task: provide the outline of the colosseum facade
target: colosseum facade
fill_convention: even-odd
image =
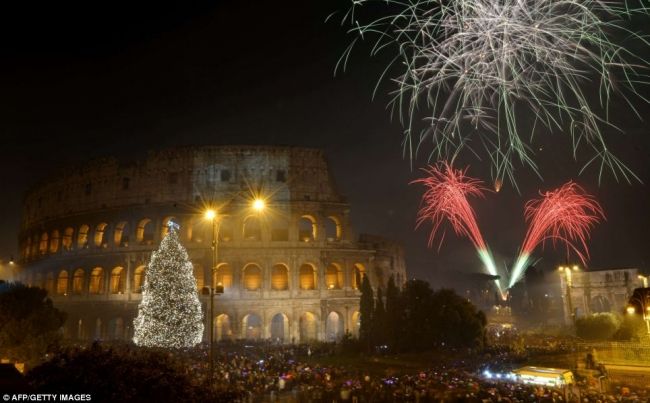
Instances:
[[[19,244],[21,251],[21,280],[47,289],[55,304],[69,314],[63,333],[72,340],[127,339],[131,337],[148,259],[166,233],[169,221],[179,224],[181,239],[191,258],[199,291],[209,284],[224,284],[224,293],[215,297],[213,318],[215,339],[270,339],[285,342],[338,339],[347,331],[358,333],[359,279],[367,275],[374,287],[385,283],[391,275],[401,284],[406,278],[402,247],[378,236],[355,234],[349,223],[350,206],[336,188],[321,150],[291,147],[249,146],[207,146],[169,149],[149,153],[145,159],[134,161],[106,158],[69,168],[37,185],[26,194]],[[212,223],[204,218],[204,211],[211,206],[218,211],[217,262],[212,271]],[[250,208],[250,202],[256,197],[264,197],[267,207],[259,213]],[[206,318],[206,338],[209,327],[209,297],[200,294]]]

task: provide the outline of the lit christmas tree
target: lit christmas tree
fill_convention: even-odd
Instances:
[[[158,250],[153,252],[146,272],[142,296],[137,317],[134,321],[135,334],[133,340],[138,345],[155,347],[176,348],[191,347],[201,342],[204,328],[201,305],[198,297],[196,281],[193,274],[193,267],[188,257],[187,251],[180,243],[177,232],[178,225],[170,222],[168,234],[162,241]]]

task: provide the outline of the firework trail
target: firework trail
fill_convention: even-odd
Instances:
[[[395,56],[383,72],[377,85],[387,76],[397,86],[390,104],[393,113],[397,114],[405,128],[405,150],[412,158],[426,142],[432,147],[428,158],[441,160],[453,157],[466,148],[478,154],[477,146],[481,147],[491,162],[493,178],[502,180],[506,178],[516,185],[513,170],[517,161],[537,171],[532,145],[533,135],[540,128],[570,133],[574,158],[579,148],[589,149],[593,157],[585,166],[600,164],[600,176],[605,168],[628,181],[636,176],[608,150],[602,130],[614,128],[607,116],[610,99],[615,93],[620,95],[637,114],[628,96],[634,95],[646,102],[635,88],[650,81],[637,71],[648,66],[646,62],[614,41],[614,35],[623,35],[649,45],[645,38],[626,29],[625,25],[634,15],[648,16],[646,7],[633,8],[623,0],[352,0],[352,6],[341,20],[357,35],[336,65],[345,68],[352,50],[360,39],[377,37],[371,52],[373,56],[387,48],[397,49]],[[364,9],[380,9],[390,14],[366,24],[358,23]],[[595,106],[587,101],[595,96],[584,91],[598,82],[599,101]]]
[[[493,259],[479,229],[474,211],[468,201],[468,196],[483,197],[486,189],[479,180],[466,176],[466,170],[456,170],[448,163],[444,162],[423,169],[427,176],[410,182],[424,185],[426,190],[422,197],[421,206],[418,212],[417,227],[431,221],[432,227],[429,238],[429,246],[432,246],[437,234],[440,232],[442,224],[446,221],[450,223],[456,235],[468,237],[476,249],[479,256],[489,274],[498,275]],[[495,279],[497,286],[501,292],[500,281]],[[439,248],[444,238],[444,230],[440,240]]]
[[[532,253],[538,246],[548,240],[552,241],[554,245],[558,242],[564,244],[567,249],[567,254],[573,251],[585,263],[589,255],[586,242],[593,226],[605,218],[603,210],[594,197],[588,194],[578,185],[573,182],[569,182],[555,190],[547,192],[539,199],[530,200],[526,205],[525,210],[526,220],[530,223],[523,243],[509,282],[508,288],[512,287],[523,275]]]

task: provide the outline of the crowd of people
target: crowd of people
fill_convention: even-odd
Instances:
[[[503,352],[497,357],[493,354],[453,360],[422,371],[387,371],[375,373],[342,365],[318,365],[319,358],[334,354],[333,345],[307,346],[286,346],[266,344],[232,344],[217,346],[212,384],[220,396],[227,396],[230,401],[243,402],[436,402],[446,401],[481,402],[619,402],[645,402],[650,400],[650,391],[616,387],[612,393],[600,392],[583,382],[569,388],[555,389],[518,383],[512,380],[488,378],[482,375],[487,361],[493,368],[495,363],[504,369],[507,361],[507,353]],[[200,360],[194,360],[197,372],[208,377],[207,348],[193,353],[203,355]]]

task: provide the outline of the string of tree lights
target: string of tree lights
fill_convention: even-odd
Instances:
[[[170,221],[168,233],[162,241],[157,251],[153,252],[146,272],[142,298],[138,310],[138,315],[134,321],[134,343],[141,346],[172,348],[192,347],[201,342],[204,328],[201,305],[198,297],[196,281],[193,272],[193,267],[186,250],[181,244],[177,232],[180,226]]]

